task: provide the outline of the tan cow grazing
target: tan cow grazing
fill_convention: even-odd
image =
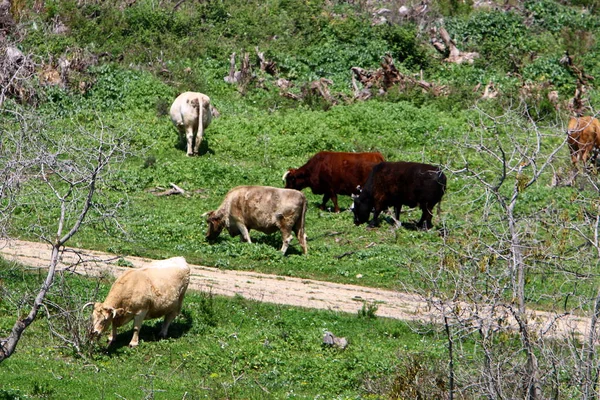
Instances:
[[[585,167],[589,158],[594,158],[594,150],[600,147],[600,122],[595,117],[588,116],[576,118],[571,118],[568,124],[567,137],[567,142],[569,146],[572,163],[576,168],[580,161],[583,167]]]
[[[305,218],[307,206],[306,196],[301,192],[296,190],[262,186],[238,186],[228,192],[219,208],[206,214],[208,225],[207,238],[212,241],[219,236],[223,228],[227,228],[230,235],[234,237],[241,234],[241,239],[251,244],[249,230],[254,229],[269,234],[277,231],[281,231],[283,242],[281,251],[284,255],[293,237],[292,230],[296,235],[305,255],[307,251],[305,228]]]
[[[133,336],[128,346],[135,347],[139,342],[139,332],[144,320],[165,317],[159,336],[163,338],[166,337],[168,328],[173,319],[180,313],[184,296],[190,280],[190,269],[184,257],[175,257],[164,260],[155,261],[149,266],[144,268],[128,270],[115,281],[108,295],[103,303],[88,303],[87,305],[93,304],[93,331],[94,335],[101,335],[112,323],[112,329],[108,339],[109,346],[115,341],[117,334],[117,328],[126,324],[133,319],[134,323]]]
[[[185,135],[187,143],[187,156],[198,155],[201,142],[203,138],[204,132],[211,122],[212,118],[210,99],[207,95],[195,92],[184,92],[177,97],[170,108],[170,116],[172,121],[177,128],[181,137]]]

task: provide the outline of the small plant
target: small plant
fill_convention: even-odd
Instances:
[[[376,302],[374,302],[364,301],[362,307],[358,312],[359,318],[375,319],[376,317],[376,313],[378,309],[378,306]]]
[[[151,155],[147,157],[144,162],[143,168],[147,168],[154,167],[156,163],[156,157],[152,155]]]
[[[120,257],[117,262],[117,266],[130,268],[134,266],[133,265],[132,262],[129,261],[122,257]]]
[[[215,304],[214,295],[210,292],[200,292],[199,309],[199,315],[205,324],[212,327],[216,327],[218,323],[217,316],[217,312],[215,308]]]

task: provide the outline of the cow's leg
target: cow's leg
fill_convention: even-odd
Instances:
[[[138,314],[134,317],[134,323],[133,336],[129,344],[129,347],[136,347],[139,343],[139,332],[142,326],[144,319],[146,315],[147,311],[143,311]]]
[[[251,240],[249,235],[249,231],[244,224],[242,224],[238,222],[236,222],[236,225],[241,235],[241,239],[242,241],[246,241],[247,243],[251,243]]]
[[[110,346],[116,340],[117,334],[117,328],[114,323],[113,323],[111,327],[111,333],[109,334],[108,341],[108,345]]]
[[[173,320],[174,320],[178,313],[178,310],[173,312],[165,315],[161,330],[160,329],[159,336],[160,338],[164,338],[167,336],[167,332],[170,325]]]
[[[421,205],[422,214],[421,218],[417,225],[418,227],[426,230],[431,228],[432,226],[432,214],[431,209],[428,205],[427,203],[422,206]]]
[[[375,227],[379,226],[379,220],[378,222],[379,216],[382,210],[376,208],[373,213],[373,218],[370,222],[368,226],[372,228]]]
[[[340,209],[338,205],[337,196],[334,192],[330,197],[334,205],[334,211],[335,213],[339,213],[340,211]]]
[[[307,249],[306,236],[303,229],[296,229],[295,227],[294,233],[295,233],[301,247],[303,251],[303,254],[307,254]]]
[[[285,255],[286,252],[289,246],[289,245],[293,238],[291,231],[288,229],[282,229],[281,231],[283,240],[283,244],[281,250],[281,252]]]
[[[402,205],[401,204],[397,206],[394,206],[394,211],[395,223],[397,227],[401,227],[401,223],[399,219],[399,216],[401,212]]]
[[[199,121],[199,125],[195,140],[194,147],[194,155],[199,155],[199,151],[200,145],[202,141],[203,137],[203,132],[202,121]]]
[[[330,194],[326,194],[328,193],[324,194],[322,203],[319,208],[322,210],[326,210],[326,205],[328,201],[330,198]]]
[[[190,126],[186,126],[186,130],[187,150],[187,156],[193,156],[193,144],[194,134],[193,125],[188,125]]]

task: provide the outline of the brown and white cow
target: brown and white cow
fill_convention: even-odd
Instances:
[[[577,167],[580,161],[584,168],[591,157],[594,162],[595,155],[595,151],[600,148],[600,122],[595,117],[588,116],[576,118],[571,118],[568,124],[567,135],[567,141],[570,151],[571,159],[574,166]]]
[[[390,207],[394,207],[396,221],[399,217],[402,206],[415,207],[419,206],[423,212],[417,226],[421,228],[428,229],[432,227],[432,211],[434,206],[441,201],[446,189],[446,177],[439,167],[426,164],[411,162],[382,162],[374,167],[359,195],[354,197],[353,209],[355,225],[366,223],[373,209],[373,218],[369,225],[378,226],[378,218],[380,213]]]
[[[117,328],[126,324],[133,319],[134,323],[133,336],[128,346],[135,347],[139,342],[139,332],[144,320],[165,317],[159,336],[166,337],[169,325],[180,312],[182,304],[190,280],[190,269],[184,257],[175,257],[164,260],[154,261],[149,267],[129,270],[116,279],[104,302],[90,303],[85,305],[93,305],[93,332],[96,336],[101,334],[112,325],[112,329],[108,339],[109,345],[113,343],[117,335]]]
[[[248,232],[252,229],[269,234],[280,231],[282,235],[283,244],[280,252],[285,253],[293,237],[293,231],[296,235],[305,255],[307,251],[305,228],[305,219],[307,204],[305,195],[301,192],[296,190],[262,186],[238,186],[229,191],[218,209],[207,213],[208,230],[206,235],[209,240],[215,240],[225,227],[232,237],[242,234],[242,240],[252,243]]]
[[[336,213],[340,211],[337,200],[337,194],[350,195],[358,193],[356,187],[364,184],[373,166],[385,160],[380,153],[360,153],[323,151],[316,154],[304,165],[297,169],[289,169],[283,177],[286,188],[301,190],[309,186],[314,194],[324,194],[320,208],[325,209],[327,201],[331,198]]]
[[[211,122],[212,118],[210,99],[207,95],[195,92],[184,92],[177,97],[170,108],[170,116],[172,121],[177,128],[181,137],[185,136],[187,144],[187,156],[198,155],[201,142],[203,138],[204,132]]]

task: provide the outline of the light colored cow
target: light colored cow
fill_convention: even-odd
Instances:
[[[576,168],[581,161],[583,167],[585,167],[589,158],[595,159],[594,150],[600,148],[600,122],[596,118],[589,116],[584,116],[577,118],[571,118],[568,124],[567,135],[567,142],[569,146],[571,158],[573,164]]]
[[[134,331],[129,346],[134,348],[139,342],[139,332],[144,320],[165,317],[159,336],[165,338],[169,325],[181,310],[183,299],[189,283],[190,275],[190,269],[186,261],[182,256],[153,262],[150,266],[144,268],[128,270],[115,281],[108,295],[103,303],[88,303],[84,307],[93,304],[93,331],[94,335],[101,335],[112,323],[112,329],[108,339],[109,345],[113,343],[117,335],[117,328],[134,319]]]
[[[177,128],[181,137],[185,135],[187,143],[187,156],[198,155],[201,142],[203,138],[204,132],[211,122],[212,118],[210,99],[207,95],[195,92],[184,92],[177,97],[173,103],[170,110],[170,116],[172,121]]]
[[[296,190],[262,186],[238,186],[228,192],[219,208],[206,214],[208,225],[207,238],[212,240],[217,238],[225,227],[231,236],[242,235],[242,239],[251,244],[249,230],[254,229],[269,234],[281,230],[283,241],[281,251],[284,255],[293,237],[292,230],[296,235],[305,255],[307,251],[305,228],[305,219],[307,204],[305,195],[301,192]]]

